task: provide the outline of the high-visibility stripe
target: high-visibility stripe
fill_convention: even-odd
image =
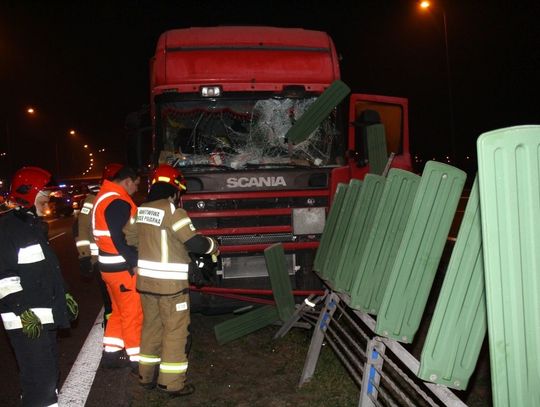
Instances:
[[[13,293],[22,291],[23,290],[22,286],[20,282],[20,277],[16,276],[11,276],[13,277],[8,277],[0,280],[0,299],[1,299]]]
[[[93,234],[95,237],[108,236],[110,237],[110,231],[106,230],[98,230],[94,229],[93,232]]]
[[[83,204],[83,208],[84,207],[92,209],[94,205],[92,204],[94,203],[91,203],[87,202]]]
[[[140,358],[138,354],[134,355],[131,355],[129,356],[130,362],[139,362],[140,360]]]
[[[111,196],[120,196],[120,194],[116,192],[109,192],[104,194],[93,204],[96,209],[98,205],[105,199]],[[99,236],[97,235],[96,235],[95,222],[95,218],[96,210],[95,210],[93,211],[92,212],[92,227],[94,235],[95,236]]]
[[[6,313],[2,313],[1,316],[6,330],[21,329],[22,327],[22,323],[20,317],[11,312]],[[52,308],[31,308],[31,309],[41,321],[42,325],[54,323]]]
[[[165,263],[147,260],[138,259],[138,267],[163,271],[180,271],[187,272],[189,269],[189,264],[185,263],[170,263],[172,262]]]
[[[109,345],[105,345],[104,347],[104,351],[108,353],[112,353],[120,351],[124,348],[122,347],[115,346]]]
[[[140,354],[139,357],[139,363],[143,365],[156,365],[160,363],[162,359],[158,356],[154,355],[146,355]]]
[[[88,240],[80,240],[76,242],[76,247],[89,246],[90,246],[90,241]]]
[[[167,232],[164,228],[161,231],[161,262],[164,263],[168,263],[169,254],[168,249]]]
[[[135,355],[140,353],[140,347],[133,347],[131,348],[126,348],[126,353],[129,355]]]
[[[160,372],[165,373],[184,373],[187,371],[188,367],[188,362],[174,363],[168,363],[162,362],[160,365]]]
[[[139,276],[154,278],[158,279],[173,280],[188,280],[188,272],[163,271],[144,269],[139,267],[138,272]]]
[[[210,247],[206,252],[205,254],[209,254],[213,252],[214,252],[215,248],[215,243],[213,239],[207,237],[207,239],[208,239],[210,243]]]
[[[99,251],[98,247],[96,243],[90,243],[90,247],[91,255],[94,256],[98,256],[99,252]]]
[[[191,219],[189,218],[186,218],[182,219],[173,224],[171,227],[174,232],[176,232],[183,227],[191,223]]]
[[[117,347],[124,348],[124,342],[122,339],[114,337],[103,337],[103,344],[106,346],[113,346]]]
[[[117,264],[126,263],[126,261],[124,257],[120,255],[114,256],[107,256],[99,255],[98,260],[100,263],[105,264]]]
[[[171,214],[175,214],[174,213],[176,209],[175,205],[171,202],[170,203]]]
[[[57,403],[52,404],[45,407],[57,407],[60,405]]]
[[[18,264],[29,264],[39,262],[45,260],[44,254],[40,244],[36,244],[22,248],[20,248],[18,252]]]

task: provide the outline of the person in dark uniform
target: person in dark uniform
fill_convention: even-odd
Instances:
[[[33,167],[24,167],[15,173],[9,197],[11,209],[3,212],[0,218],[0,314],[19,366],[22,393],[21,398],[22,406],[56,406],[59,374],[56,329],[69,327],[69,322],[77,317],[78,307],[72,296],[67,293],[57,258],[48,242],[46,224],[40,219],[48,205],[48,193],[44,190],[51,180],[51,174],[41,168]]]

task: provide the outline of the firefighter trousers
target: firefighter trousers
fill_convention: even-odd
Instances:
[[[23,407],[40,407],[54,405],[57,401],[57,389],[59,373],[58,368],[57,333],[56,329],[50,329],[44,328],[39,337],[34,339],[29,338],[23,333],[21,329],[9,330],[6,331],[15,353],[19,368],[20,382],[22,393],[21,401]]]
[[[177,391],[183,389],[185,383],[188,364],[188,342],[190,318],[189,293],[185,292],[172,295],[157,295],[141,293],[141,299],[144,317],[141,341],[141,352],[139,366],[140,383],[148,383],[154,381],[157,374],[157,384],[166,391]]]
[[[139,357],[140,343],[142,324],[142,310],[140,296],[136,290],[136,275],[132,276],[129,271],[108,272],[101,272],[101,275],[106,285],[111,299],[112,309],[112,313],[109,318],[105,330],[103,342],[105,348],[105,352],[111,352],[120,351],[124,347],[132,362],[138,362]]]

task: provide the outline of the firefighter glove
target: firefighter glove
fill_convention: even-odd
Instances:
[[[93,274],[93,266],[91,260],[91,256],[84,256],[86,257],[79,258],[79,264],[80,272],[83,277],[91,277]]]
[[[39,337],[41,333],[42,329],[42,324],[39,318],[32,310],[28,309],[29,310],[24,311],[20,316],[22,327],[22,331],[27,337],[31,339],[35,339]]]
[[[66,293],[65,296],[68,313],[68,314],[70,321],[73,321],[77,319],[79,311],[79,308],[77,303],[73,297],[70,293]]]

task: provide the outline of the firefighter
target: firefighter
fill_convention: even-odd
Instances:
[[[93,235],[99,251],[98,262],[102,278],[105,283],[112,302],[112,311],[106,327],[103,340],[104,350],[102,360],[102,366],[106,368],[118,368],[130,366],[135,375],[138,368],[140,337],[142,322],[142,312],[139,295],[136,291],[136,270],[138,254],[136,248],[126,242],[126,233],[130,228],[135,228],[134,220],[136,213],[136,206],[131,197],[137,191],[140,179],[133,169],[123,166],[114,176],[112,181],[104,180],[99,192],[95,199],[92,214]]]
[[[74,235],[79,257],[79,266],[82,277],[92,277],[97,274],[97,279],[104,306],[104,325],[105,325],[112,311],[112,304],[104,282],[99,272],[98,261],[98,249],[93,236],[91,218],[91,213],[96,195],[89,193],[86,197],[74,225]],[[123,166],[117,163],[110,163],[105,166],[102,174],[101,183],[106,179],[112,181],[115,175]]]
[[[78,313],[78,307],[72,296],[66,291],[58,260],[48,243],[46,224],[40,219],[47,207],[49,198],[48,193],[44,190],[51,180],[51,174],[41,168],[33,167],[24,167],[15,173],[8,199],[12,209],[4,212],[0,218],[0,314],[18,363],[22,394],[21,399],[23,406],[50,406],[57,405],[57,388],[59,375],[57,343],[56,338],[57,328],[68,328],[70,320],[74,320]]]
[[[137,289],[140,293],[144,316],[139,367],[139,384],[149,390],[155,387],[173,397],[191,394],[194,390],[193,385],[185,383],[188,364],[187,346],[190,317],[188,272],[190,264],[189,252],[217,256],[218,248],[216,241],[197,232],[185,210],[177,208],[181,193],[186,190],[185,181],[180,171],[168,165],[161,165],[156,170],[152,178],[148,201],[138,208],[136,222],[137,226],[139,251]]]

